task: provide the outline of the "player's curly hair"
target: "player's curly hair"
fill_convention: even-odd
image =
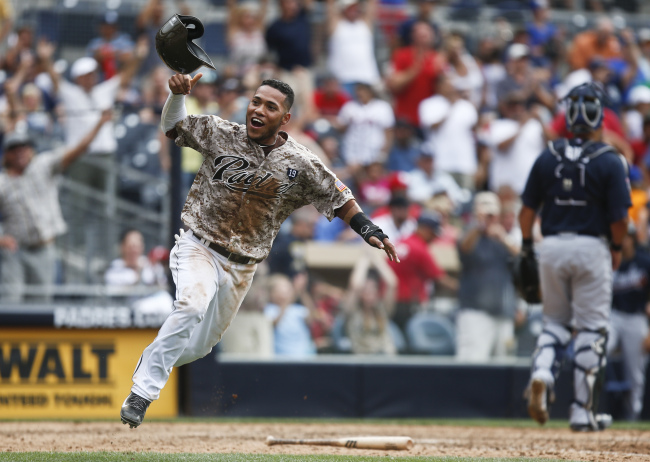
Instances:
[[[284,105],[288,113],[291,108],[293,104],[295,95],[293,89],[286,83],[277,79],[265,79],[259,86],[268,86],[273,88],[281,92],[285,97]]]

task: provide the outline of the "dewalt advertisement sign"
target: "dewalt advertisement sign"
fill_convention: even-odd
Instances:
[[[151,329],[129,330],[75,330],[43,328],[0,328],[0,416],[5,418],[119,418],[119,410],[131,387],[131,377],[142,350],[155,338],[157,331]],[[167,385],[161,393],[160,400],[153,403],[147,413],[147,417],[175,417],[178,411],[176,374],[173,372]]]

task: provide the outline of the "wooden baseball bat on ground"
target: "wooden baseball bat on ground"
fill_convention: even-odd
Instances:
[[[266,440],[267,445],[289,444],[310,445],[332,446],[363,449],[404,450],[408,450],[412,448],[414,444],[410,437],[396,436],[387,437],[381,436],[352,437],[346,438],[322,439],[277,439],[269,435]]]

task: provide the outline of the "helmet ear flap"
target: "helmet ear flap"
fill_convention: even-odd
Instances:
[[[187,34],[188,40],[192,40],[197,39],[203,36],[204,32],[204,27],[201,21],[197,18],[193,16],[185,15],[178,15],[181,21],[187,29]]]

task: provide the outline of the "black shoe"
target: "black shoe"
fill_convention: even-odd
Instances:
[[[129,424],[130,428],[136,428],[142,423],[147,409],[152,402],[134,393],[130,393],[124,402],[122,406],[120,414],[122,423],[125,424]]]

